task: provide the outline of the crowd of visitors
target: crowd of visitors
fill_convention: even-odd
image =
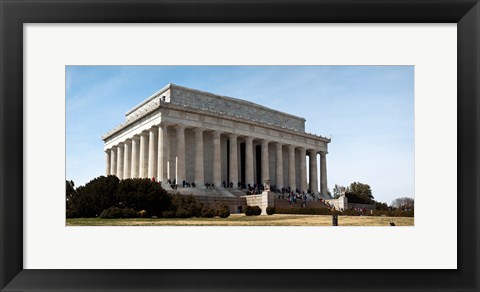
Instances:
[[[290,187],[286,188],[277,188],[276,185],[271,185],[270,190],[278,194],[278,199],[288,200],[291,207],[298,202],[296,201],[302,201],[302,207],[306,207],[306,204],[308,200],[307,193],[312,197],[312,200],[317,200],[316,195],[309,192],[301,192],[298,188],[293,191]],[[264,191],[266,186],[262,184],[250,184],[246,185],[238,181],[237,189],[245,189],[247,190],[246,194],[249,195],[260,194]],[[196,186],[195,182],[188,182],[183,179],[182,184],[183,188],[188,188],[190,187],[195,188]],[[168,183],[173,190],[178,188],[175,178],[174,180],[168,179]],[[233,188],[233,182],[228,183],[224,180],[221,185],[225,188]],[[214,183],[206,182],[205,181],[204,186],[208,189],[215,189]],[[327,202],[325,202],[322,198],[318,198],[318,200],[322,201],[330,208],[335,208]],[[151,180],[156,181],[154,177]]]

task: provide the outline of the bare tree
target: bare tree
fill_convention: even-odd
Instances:
[[[400,197],[402,198],[398,198],[392,201],[392,207],[404,209],[414,209],[414,200],[413,198],[405,197]]]
[[[340,197],[341,195],[341,188],[343,188],[343,186],[335,184],[335,188],[334,186],[333,191],[334,197],[332,198],[336,199]]]

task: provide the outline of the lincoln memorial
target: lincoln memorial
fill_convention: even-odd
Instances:
[[[191,190],[213,189],[221,193],[236,192],[249,186],[262,185],[269,181],[272,188],[278,189],[287,188],[327,196],[327,169],[326,156],[330,139],[305,132],[305,119],[243,100],[214,94],[173,84],[169,84],[127,112],[124,122],[108,132],[103,136],[105,156],[105,175],[116,175],[119,179],[136,178],[148,178],[160,181],[168,191],[174,183],[180,191],[187,183]],[[320,162],[317,166],[317,154]]]

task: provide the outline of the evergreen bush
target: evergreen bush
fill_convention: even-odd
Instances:
[[[261,208],[257,206],[246,206],[245,211],[245,215],[248,216],[256,216],[261,214]]]
[[[332,211],[327,208],[276,208],[275,213],[280,214],[293,214],[312,215],[331,215]]]
[[[173,211],[166,211],[162,212],[162,217],[165,218],[174,218],[175,216],[175,212]]]
[[[267,215],[271,215],[275,214],[275,207],[268,206],[266,209],[266,211]]]
[[[229,207],[226,204],[222,203],[218,203],[220,204],[216,204],[215,209],[216,216],[218,216],[221,218],[226,218],[230,216],[230,211]]]
[[[106,209],[101,212],[99,217],[103,219],[107,219],[122,218],[122,209],[117,207],[112,207],[107,209]]]
[[[201,213],[201,217],[204,218],[211,218],[215,217],[215,210],[208,206],[204,206],[202,209]]]

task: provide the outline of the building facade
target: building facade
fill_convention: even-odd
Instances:
[[[206,184],[213,184],[216,188],[231,185],[235,187],[261,184],[268,179],[276,189],[289,188],[307,192],[307,166],[309,175],[308,181],[311,191],[317,194],[327,195],[327,171],[326,156],[330,139],[321,136],[305,133],[305,119],[242,100],[169,84],[126,113],[126,120],[103,136],[105,156],[105,175],[115,175],[121,179],[132,178],[154,178],[168,186],[168,181],[175,182],[179,187],[183,187],[183,182],[194,183],[197,188],[204,188]],[[319,154],[320,168],[316,163]],[[318,178],[318,167],[320,174],[320,182]]]

